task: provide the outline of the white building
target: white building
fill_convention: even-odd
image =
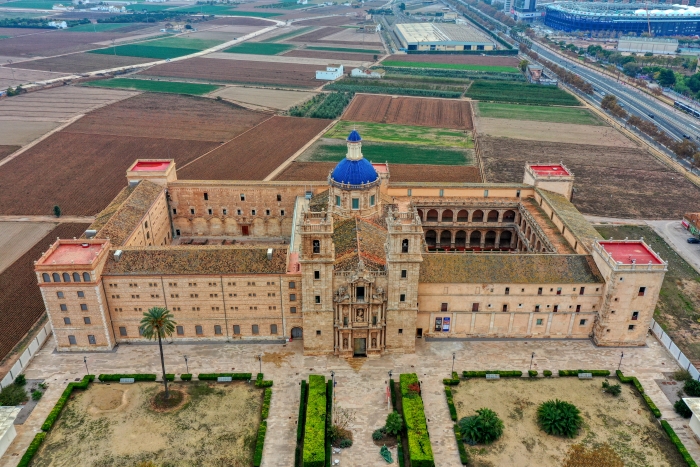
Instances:
[[[374,70],[363,67],[354,68],[351,72],[351,77],[358,78],[366,78],[379,79],[383,77],[386,71],[379,69],[374,69]]]
[[[343,75],[344,71],[342,64],[329,64],[325,71],[321,70],[316,70],[316,79],[321,80],[334,80],[339,78]]]
[[[66,21],[51,21],[47,23],[49,27],[51,27],[61,29],[65,29],[68,27]]]
[[[14,421],[22,408],[16,407],[0,407],[0,457],[2,457],[16,436],[16,431],[14,427]]]
[[[678,39],[668,39],[652,37],[620,37],[618,43],[617,50],[620,52],[648,53],[659,54],[675,54],[678,49]]]

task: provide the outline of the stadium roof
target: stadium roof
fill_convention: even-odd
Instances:
[[[598,17],[602,16],[611,17],[646,18],[648,13],[649,18],[681,18],[700,17],[700,7],[685,5],[658,4],[648,7],[643,3],[617,3],[579,2],[563,2],[546,5],[547,10],[556,10],[566,13],[576,15]]]

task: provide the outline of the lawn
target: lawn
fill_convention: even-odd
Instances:
[[[166,81],[145,80],[122,78],[115,78],[113,79],[101,80],[84,83],[86,86],[129,89],[151,92],[170,93],[196,95],[200,95],[207,94],[221,87],[215,85]]]
[[[310,26],[308,27],[304,27],[296,30],[276,36],[265,39],[259,42],[263,43],[277,42],[288,39],[292,37],[306,33],[314,29],[315,28]]]
[[[346,52],[351,53],[361,53],[380,54],[385,53],[381,50],[369,49],[349,48],[333,47],[311,46],[307,46],[305,49],[309,50],[326,51]]]
[[[383,61],[381,65],[389,67],[403,67],[424,68],[443,69],[462,70],[479,71],[505,73],[512,73],[517,71],[517,68],[513,67],[472,64],[460,64],[438,63],[417,62],[403,61]]]
[[[127,27],[130,24],[120,23],[93,23],[91,24],[82,24],[74,27],[70,27],[67,31],[72,32],[102,32],[113,31]]]
[[[474,100],[512,103],[542,105],[553,105],[576,106],[580,105],[579,101],[572,95],[556,87],[543,86],[517,82],[499,82],[480,80],[475,80],[465,94]]]
[[[168,37],[166,38],[160,39],[144,43],[145,45],[181,49],[193,49],[202,50],[217,46],[218,45],[223,43],[223,41],[217,40],[210,40],[193,38],[183,37]]]
[[[549,122],[601,126],[605,126],[605,123],[598,119],[588,109],[564,107],[538,106],[509,104],[489,103],[484,102],[478,104],[479,117]]]
[[[199,49],[193,49],[173,47],[163,47],[155,45],[150,45],[150,43],[145,43],[141,44],[129,44],[88,51],[91,53],[109,55],[127,56],[160,59],[175,58],[196,53],[200,51]]]
[[[648,226],[597,226],[596,229],[606,238],[623,239],[627,237],[633,239],[642,237],[663,260],[668,261],[668,270],[665,275],[654,315],[654,319],[659,323],[688,358],[694,362],[700,361],[700,275],[659,236]]]
[[[406,145],[389,143],[367,142],[363,144],[362,151],[365,158],[373,162],[380,163],[387,162],[391,164],[418,164],[441,165],[473,165],[473,157],[470,150],[448,149],[444,147],[437,147],[414,145]],[[323,138],[302,154],[299,161],[316,162],[337,162],[345,158],[348,150],[344,140],[339,140]]]
[[[355,122],[341,120],[323,136],[327,138],[345,139],[352,130],[357,129],[364,141],[383,142],[440,147],[473,148],[473,142],[469,133],[463,131],[402,125]]]
[[[653,417],[633,385],[623,383],[621,395],[616,397],[601,392],[602,377],[584,381],[574,377],[561,378],[510,378],[498,381],[488,381],[483,378],[474,378],[464,381],[452,389],[458,420],[473,415],[479,408],[488,408],[496,412],[504,424],[503,435],[490,445],[464,446],[471,456],[471,466],[517,466],[562,467],[564,459],[572,445],[581,444],[587,449],[596,449],[607,442],[621,459],[621,463],[613,463],[611,457],[605,458],[612,463],[604,465],[620,465],[640,467],[676,467],[685,464],[668,437]],[[549,435],[540,429],[537,423],[536,411],[539,404],[551,399],[557,399],[572,403],[580,410],[584,423],[574,439]],[[584,465],[603,465],[598,462]],[[611,383],[617,382],[613,376]]]
[[[275,55],[295,48],[295,46],[288,44],[266,43],[260,43],[245,42],[243,43],[224,50],[224,52],[231,53],[265,55]]]
[[[150,461],[149,465],[168,466],[200,465],[205,466],[235,466],[252,465],[262,402],[261,390],[244,382],[221,384],[200,382],[178,383],[169,385],[172,389],[184,392],[187,402],[179,408],[163,413],[153,410],[151,400],[155,393],[162,390],[162,385],[157,383],[139,383],[127,385],[92,383],[86,391],[75,391],[32,462],[32,466],[92,466],[133,467]]]
[[[21,1],[11,2],[0,4],[0,7],[11,8],[39,9],[48,10],[52,10],[54,4],[61,3],[60,1],[23,0],[19,0]]]

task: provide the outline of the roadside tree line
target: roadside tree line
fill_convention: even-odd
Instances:
[[[584,80],[576,74],[568,71],[567,70],[540,56],[535,52],[531,50],[524,44],[520,44],[520,51],[524,53],[534,60],[540,62],[557,75],[560,80],[564,83],[574,87],[587,94],[592,94],[594,90],[592,85]]]

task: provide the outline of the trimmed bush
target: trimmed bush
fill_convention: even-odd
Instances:
[[[133,378],[136,382],[149,381],[156,381],[158,375],[154,374],[100,374],[98,377],[99,381],[104,382],[119,382],[123,378]]]
[[[43,395],[43,392],[38,390],[34,390],[36,391],[32,391],[32,399],[35,401],[37,401],[41,399]]]
[[[372,434],[372,439],[376,441],[377,441],[381,440],[384,436],[384,431],[383,433],[382,429],[376,429]]]
[[[610,370],[559,370],[559,377],[572,376],[578,376],[579,373],[589,373],[593,376],[610,376]]]
[[[306,424],[304,432],[303,459],[303,467],[325,467],[326,401],[326,388],[325,377],[320,375],[309,375],[308,399],[306,406]]]
[[[461,465],[468,465],[470,462],[470,457],[462,441],[462,437],[461,433],[459,429],[459,425],[455,423],[453,426],[453,429],[458,448],[460,459]]]
[[[674,410],[680,415],[685,418],[689,418],[692,416],[692,412],[683,399],[680,399],[674,403]]]
[[[531,378],[537,377],[538,373],[538,371],[536,370],[528,370],[528,376]]]
[[[684,382],[684,392],[690,397],[700,397],[700,381],[698,381],[691,379]]]
[[[270,380],[266,381],[263,379],[264,377],[263,373],[258,373],[256,378],[255,385],[256,387],[261,388],[267,388],[272,386],[274,382]]]
[[[18,467],[28,467],[30,464],[34,456],[43,442],[46,436],[46,432],[41,432],[36,434],[33,440],[25,452],[23,456],[18,464]]]
[[[603,391],[617,397],[621,392],[621,386],[618,384],[610,384],[606,377],[602,384]]]
[[[332,416],[333,386],[333,379],[326,381],[326,409],[325,432],[325,467],[331,467],[332,454],[331,447],[331,438],[330,433],[332,429]],[[348,445],[345,443],[346,439],[341,439],[339,444],[341,448],[351,446],[352,442]]]
[[[397,397],[395,385],[395,381],[392,379],[389,380],[390,386],[390,392],[392,407],[395,411],[397,408],[397,401],[396,399]]]
[[[95,375],[86,375],[81,382],[73,382],[69,383],[61,396],[47,417],[41,428],[43,432],[48,432],[51,428],[60,414],[68,400],[74,389],[87,389],[90,382],[94,381]]]
[[[443,384],[447,386],[453,386],[458,385],[460,381],[459,376],[457,372],[452,372],[452,377],[449,379],[443,379]]]
[[[383,431],[391,435],[398,436],[402,432],[404,427],[403,420],[398,412],[394,411],[387,415],[386,421],[384,426]]]
[[[301,380],[301,390],[299,410],[298,418],[297,431],[297,444],[295,454],[295,467],[300,467],[302,463],[302,456],[301,450],[303,435],[305,427],[305,421],[306,411],[304,410],[306,406],[306,400],[307,384],[305,380]]]
[[[583,421],[580,415],[580,411],[571,403],[556,399],[544,402],[537,408],[537,420],[540,428],[548,434],[572,438],[576,436]]]
[[[694,461],[681,441],[678,437],[673,429],[667,421],[661,419],[661,424],[673,443],[676,447],[683,458],[689,467],[698,467],[695,461]]]
[[[398,456],[399,467],[405,467],[405,463],[402,445],[400,440],[399,438],[397,445],[397,458]]]
[[[247,381],[252,379],[252,373],[210,373],[206,374],[199,374],[198,379],[202,381],[209,380],[215,381],[220,377],[231,377],[233,381]]]
[[[543,373],[544,376],[547,377],[551,377],[552,375],[552,371],[548,370],[544,370]]]
[[[166,374],[166,379],[171,382],[175,380],[175,375],[173,374]]]
[[[445,390],[445,391],[448,407],[452,421],[457,421],[457,413],[456,409],[454,405],[453,397],[451,388],[447,386],[446,385]]]
[[[647,394],[642,394],[642,396],[652,413],[656,418],[660,418],[661,416],[661,412],[655,404]]]
[[[261,411],[261,416],[262,420],[264,420],[268,418],[271,401],[272,389],[270,388],[265,388],[263,400],[263,403]]]
[[[501,377],[522,377],[522,371],[514,371],[492,370],[486,371],[463,371],[463,376],[466,378],[480,377],[482,378],[486,376],[486,374],[497,374]]]
[[[181,374],[181,375],[180,379],[183,381],[191,381],[192,379],[192,374],[188,374],[190,373],[186,374]]]
[[[407,432],[409,456],[411,467],[434,467],[435,465],[424,410],[423,402],[419,392],[413,390],[414,387],[419,386],[417,374],[400,374],[400,384],[402,403],[404,421],[406,426]]]
[[[265,437],[267,428],[267,421],[263,420],[260,424],[258,431],[255,449],[253,463],[253,467],[260,467],[262,461],[262,457]]]
[[[28,400],[27,393],[22,385],[11,384],[3,388],[0,392],[0,406],[16,406]]]
[[[502,435],[504,426],[503,422],[492,409],[482,408],[476,411],[477,415],[463,418],[458,423],[460,432],[465,442],[471,445],[478,444],[489,444],[496,440]]]
[[[26,377],[24,374],[20,374],[15,378],[14,383],[14,384],[18,386],[22,386],[26,385]]]
[[[342,439],[339,444],[339,447],[342,448],[347,448],[351,447],[353,443],[352,440],[345,438],[347,439]]]

